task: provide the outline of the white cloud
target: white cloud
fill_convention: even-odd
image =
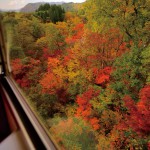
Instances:
[[[9,2],[8,5],[12,6],[17,4],[17,0],[13,0]]]
[[[24,6],[26,2],[24,1],[26,0],[11,0],[8,4],[8,5],[14,7],[12,8],[16,8]]]

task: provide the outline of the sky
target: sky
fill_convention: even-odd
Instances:
[[[69,2],[80,3],[86,1],[84,0],[0,0],[0,9],[19,9],[23,7],[28,3],[43,2],[63,2],[61,1],[65,2]]]

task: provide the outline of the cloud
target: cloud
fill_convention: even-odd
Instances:
[[[19,7],[24,5],[25,4],[25,0],[12,0],[7,4],[10,6],[15,7]]]
[[[8,5],[12,6],[17,4],[17,0],[13,0],[9,2]]]

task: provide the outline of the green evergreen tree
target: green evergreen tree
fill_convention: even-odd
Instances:
[[[64,16],[65,12],[63,8],[60,6],[55,5],[43,4],[45,5],[41,5],[36,11],[36,16],[37,16],[44,22],[51,22],[55,23],[61,21],[65,20],[64,19]]]

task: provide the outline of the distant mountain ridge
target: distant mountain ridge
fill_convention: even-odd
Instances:
[[[49,2],[51,3],[47,2],[39,2],[35,3],[29,3],[22,8],[21,7],[20,12],[28,13],[29,12],[35,12],[39,7],[41,5],[48,3],[51,5],[55,5],[53,4],[57,5],[61,5],[65,7],[65,5],[71,4],[72,3],[58,2]]]
[[[71,2],[67,3],[62,1],[63,2],[41,2],[33,3],[29,3],[22,8],[20,9],[0,9],[0,12],[18,12],[29,13],[34,12],[38,9],[40,5],[48,3],[51,5],[61,5],[62,7],[62,9],[63,7],[65,11],[77,11],[78,9],[83,3],[75,3]]]
[[[38,9],[40,5],[48,3],[49,2],[39,2],[35,3],[29,3],[22,8],[21,7],[20,12],[36,12],[34,11]],[[51,2],[48,4],[52,5],[57,4],[55,5],[60,5],[64,3],[65,2]]]
[[[61,5],[64,9],[68,11],[68,10],[72,9],[70,10],[74,10],[74,5],[76,5],[76,3],[70,2],[71,3],[59,2],[49,2],[51,3],[47,2],[38,2],[36,3],[29,3],[22,8],[21,7],[20,12],[28,13],[33,12],[34,12],[38,9],[40,5],[48,3],[51,5],[55,5],[53,4],[57,5]]]

